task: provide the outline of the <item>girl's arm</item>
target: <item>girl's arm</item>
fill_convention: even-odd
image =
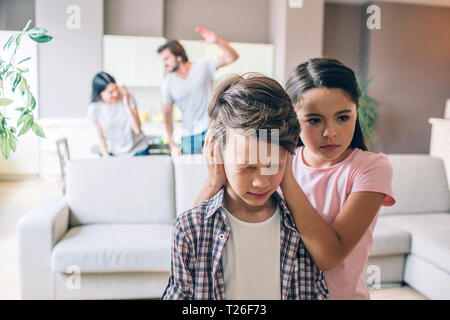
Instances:
[[[371,224],[381,205],[385,195],[378,192],[357,192],[351,193],[344,205],[331,226],[322,218],[311,204],[296,180],[292,173],[292,157],[290,154],[286,166],[286,171],[281,184],[281,188],[288,207],[293,216],[297,228],[307,249],[317,266],[323,270],[328,270],[332,269],[341,263],[358,243]]]
[[[94,128],[95,126],[99,139],[99,145],[100,151],[103,157],[108,157],[110,156],[108,151],[107,146],[106,140],[104,136],[103,132],[99,124],[95,123],[94,124]]]

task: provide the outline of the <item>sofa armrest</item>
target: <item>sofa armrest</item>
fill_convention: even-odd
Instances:
[[[22,299],[53,299],[52,280],[52,275],[50,267],[52,249],[68,230],[69,226],[69,208],[63,196],[54,196],[43,201],[24,215],[19,221],[17,225],[19,266],[20,292]]]

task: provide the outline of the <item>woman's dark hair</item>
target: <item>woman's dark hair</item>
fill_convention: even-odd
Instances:
[[[105,72],[98,72],[94,77],[92,81],[92,85],[91,102],[101,101],[100,93],[111,83],[116,83],[115,79],[112,76]]]
[[[182,62],[184,63],[188,62],[188,58],[183,46],[176,40],[172,40],[165,43],[166,44],[160,46],[157,50],[158,54],[160,54],[163,50],[167,49],[176,57],[180,57],[182,58]]]
[[[312,58],[299,65],[292,71],[286,84],[286,90],[291,99],[296,112],[300,106],[301,96],[307,91],[314,88],[338,88],[344,90],[348,95],[358,110],[359,106],[360,90],[355,74],[352,69],[346,66],[338,60],[333,58]],[[350,145],[351,149],[358,148],[367,152],[368,149],[357,117],[353,138]],[[299,137],[298,147],[304,145]]]

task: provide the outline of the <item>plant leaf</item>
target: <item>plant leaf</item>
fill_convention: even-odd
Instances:
[[[12,35],[5,44],[3,48],[4,50],[9,49],[10,46],[13,41],[14,37],[16,37],[17,33],[16,33]]]
[[[21,73],[16,73],[16,76],[14,82],[13,80],[12,88],[12,92],[14,93],[16,88],[20,82],[22,77],[20,74]]]
[[[17,63],[17,65],[18,65],[26,61],[31,59],[31,57],[27,57],[29,58],[26,58]]]
[[[5,98],[0,98],[0,106],[6,106],[12,103],[13,101],[9,99]]]
[[[27,87],[26,79],[23,77],[21,77],[20,84],[20,89],[22,96],[25,94]]]
[[[31,19],[29,20],[28,21],[23,30],[21,30],[25,32],[28,28],[32,21]]]
[[[23,135],[24,134],[32,127],[33,123],[33,116],[31,115],[27,115],[29,116],[25,119],[24,120],[24,124],[18,135],[19,136]]]
[[[15,137],[10,130],[8,130],[6,131],[8,138],[9,146],[12,151],[15,152],[16,150],[16,143],[15,139],[16,139]]]
[[[30,92],[32,91],[28,91],[27,107],[28,106],[32,111],[36,106],[36,102],[34,97],[32,93]]]
[[[49,41],[53,39],[53,37],[47,34],[47,30],[37,27],[29,31],[28,36],[34,41],[40,43],[44,43]]]
[[[7,159],[8,159],[10,152],[11,151],[8,143],[7,142],[7,138],[6,134],[1,134],[0,137],[0,146],[1,152],[4,158]]]
[[[22,32],[21,34],[20,32],[16,38],[16,42],[15,40],[17,46],[21,45],[20,44],[20,41],[22,36]]]
[[[45,138],[45,134],[43,130],[38,124],[34,122],[32,126],[32,129],[35,134],[43,138]]]
[[[19,124],[26,123],[28,119],[29,118],[33,117],[29,114],[24,112],[24,114],[22,114],[18,120],[17,124],[17,128],[18,127],[21,125]]]

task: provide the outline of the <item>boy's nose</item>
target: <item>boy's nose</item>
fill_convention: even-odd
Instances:
[[[259,188],[259,189],[263,190],[267,189],[270,185],[270,176],[268,175],[261,175],[261,174],[259,175],[253,179],[253,184],[252,182],[253,187]]]

